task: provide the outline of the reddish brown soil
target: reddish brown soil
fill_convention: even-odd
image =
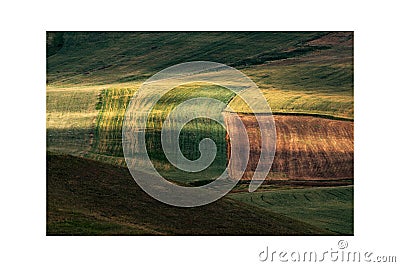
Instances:
[[[300,57],[296,57],[280,60],[272,61],[265,64],[271,66],[289,65],[294,64],[305,63],[309,64],[318,62],[320,64],[326,63],[327,64],[347,64],[353,61],[353,50],[354,36],[353,32],[331,32],[319,38],[310,41],[305,44],[308,46],[328,46],[332,48],[327,49],[315,51]],[[341,57],[337,57],[338,53],[340,53]]]
[[[298,116],[278,115],[274,117],[276,129],[276,152],[270,173],[267,177],[271,180],[328,180],[353,179],[353,174],[354,140],[353,136],[354,130],[354,123],[350,121],[345,121],[333,120],[308,116]],[[241,115],[242,120],[248,130],[248,134],[250,142],[250,159],[242,179],[247,180],[251,179],[258,164],[261,144],[260,134],[258,130],[258,124],[254,116],[246,115]],[[228,142],[228,158],[230,155],[230,145]]]
[[[308,45],[323,45],[338,46],[353,47],[353,32],[332,32],[325,35],[320,38],[308,42]]]

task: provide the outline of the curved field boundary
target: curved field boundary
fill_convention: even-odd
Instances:
[[[273,112],[269,113],[261,114],[263,115],[273,115],[292,116],[306,116],[320,118],[328,119],[333,120],[345,121],[349,121],[354,122],[354,119],[352,118],[342,117],[333,115],[316,113],[310,113],[292,112]],[[239,115],[253,115],[253,113],[242,112],[238,112]],[[256,113],[259,114],[261,113]]]

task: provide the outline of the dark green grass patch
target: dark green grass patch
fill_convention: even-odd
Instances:
[[[353,224],[353,186],[345,186],[343,187],[313,188],[293,189],[276,189],[262,192],[248,193],[234,193],[229,195],[229,197],[247,204],[265,209],[269,211],[278,213],[310,224],[342,235],[351,235],[354,233]]]

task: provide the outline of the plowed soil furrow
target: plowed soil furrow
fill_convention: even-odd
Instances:
[[[276,130],[276,152],[269,179],[282,180],[289,179],[303,180],[336,179],[353,178],[354,136],[354,123],[350,121],[343,121],[307,116],[274,115]],[[261,147],[261,138],[258,130],[258,124],[253,115],[240,115],[241,119],[248,130],[248,135],[250,142],[250,159],[242,179],[246,180],[251,178],[258,164]],[[235,127],[233,123],[230,123],[230,127]]]

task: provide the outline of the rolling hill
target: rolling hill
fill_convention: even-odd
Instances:
[[[225,198],[205,206],[193,208],[185,208],[173,207],[157,201],[146,194],[132,179],[128,169],[91,160],[62,155],[48,154],[47,162],[47,235],[180,235],[331,235],[335,233],[282,215],[244,204],[240,202]]]
[[[128,235],[183,235],[190,234],[211,235],[218,234],[241,235],[317,235],[352,234],[352,191],[344,190],[342,199],[332,199],[346,204],[339,207],[332,204],[326,211],[319,196],[330,194],[323,191],[314,191],[318,203],[310,209],[300,206],[306,216],[291,211],[279,212],[279,205],[266,205],[260,199],[272,189],[268,186],[254,198],[241,192],[203,207],[188,209],[173,208],[153,200],[137,187],[125,166],[121,143],[121,131],[125,111],[130,99],[145,80],[165,68],[178,63],[203,60],[222,63],[235,67],[251,78],[262,91],[275,115],[278,135],[277,156],[271,174],[272,180],[279,181],[289,178],[294,182],[304,178],[313,180],[312,185],[328,185],[318,179],[348,179],[338,184],[351,184],[353,177],[353,127],[354,109],[353,86],[353,32],[47,32],[46,118],[47,168],[47,234],[52,235],[98,235],[105,234]],[[210,170],[211,175],[218,175],[226,163],[225,132],[203,119],[189,126],[182,139],[183,152],[190,158],[196,158],[198,152],[195,147],[202,131],[212,135],[218,145],[219,152],[216,163]],[[179,89],[162,99],[153,118],[153,130],[157,131],[157,125],[169,110],[186,97],[201,96],[213,97],[228,102],[233,96],[213,86],[190,85]],[[152,159],[159,171],[169,173],[171,180],[190,186],[210,177],[201,173],[188,179],[186,174],[173,171],[160,154],[157,138],[150,139],[154,141]],[[325,223],[315,223],[311,211],[319,208],[319,215]],[[348,220],[340,222],[340,213],[345,211]],[[236,97],[230,104],[240,107],[241,103]]]

